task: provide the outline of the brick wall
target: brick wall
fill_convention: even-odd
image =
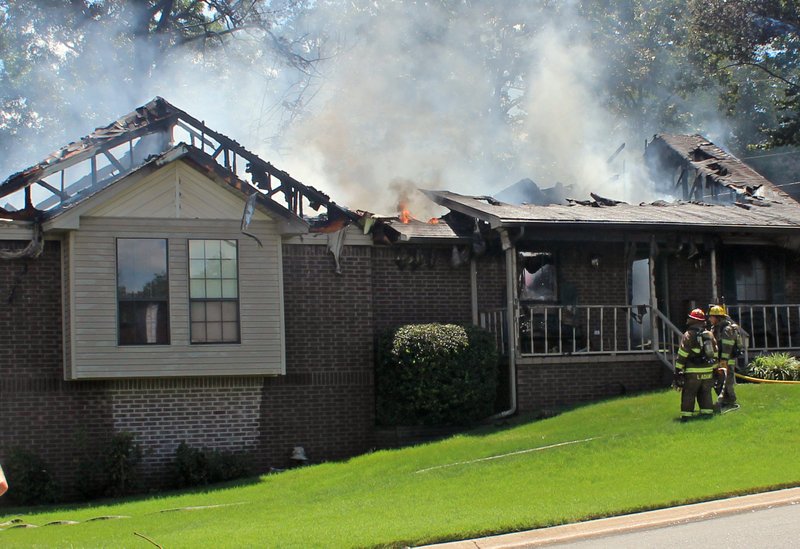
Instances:
[[[619,355],[615,357],[610,356],[521,359],[517,365],[518,408],[521,413],[546,411],[573,404],[661,388],[668,386],[671,379],[666,369],[655,356],[645,355],[627,356]]]
[[[252,453],[259,445],[259,420],[263,380],[259,378],[215,378],[204,378],[127,380],[108,382],[107,387],[114,432],[131,432],[146,451],[141,465],[149,485],[157,485],[167,478],[169,465],[173,462],[178,445],[183,442],[193,447],[203,447],[239,453]]]
[[[42,255],[34,259],[0,260],[0,368],[4,377],[52,378],[63,378],[61,358],[62,352],[61,316],[62,312],[61,283],[61,247],[58,241],[46,240]],[[0,249],[24,248],[25,242],[0,241]]]
[[[322,245],[283,245],[287,363],[287,376],[266,379],[262,390],[260,458],[265,464],[287,466],[293,446],[303,446],[310,460],[337,459],[371,449],[374,418],[373,361],[374,353],[373,328],[372,248],[364,246],[345,246],[340,257],[341,274],[335,274],[333,257]]]
[[[12,449],[19,448],[34,452],[46,460],[55,476],[65,485],[74,484],[76,465],[87,440],[102,440],[111,433],[110,399],[102,383],[68,383],[63,381],[62,347],[61,246],[58,241],[47,240],[42,255],[34,259],[0,260],[0,462],[6,459]],[[27,243],[0,241],[0,248],[11,249],[22,247]]]
[[[678,328],[683,329],[686,324],[686,318],[692,307],[692,302],[697,307],[705,308],[711,301],[713,296],[712,289],[710,264],[706,261],[702,266],[681,256],[670,256],[668,260],[669,295],[670,319]]]
[[[372,286],[374,309],[375,329],[379,331],[402,324],[436,322],[469,323],[472,316],[469,263],[453,268],[451,261],[452,248],[419,248],[421,263],[417,267],[403,266],[403,258],[408,254],[416,255],[417,248],[410,246],[398,246],[390,248],[373,248],[373,273]]]
[[[480,312],[489,309],[505,308],[506,304],[506,284],[505,255],[503,253],[483,256],[477,259],[476,263],[477,271],[477,280],[478,308]]]

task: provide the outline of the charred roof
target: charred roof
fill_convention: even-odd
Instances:
[[[23,209],[0,208],[0,217],[22,220],[42,220],[52,218],[91,195],[159,158],[167,158],[176,147],[176,134],[183,136],[182,154],[235,189],[249,195],[255,192],[262,207],[274,212],[282,209],[281,216],[305,217],[306,207],[316,211],[323,206],[326,211],[322,218],[327,223],[348,223],[357,219],[356,215],[336,205],[325,193],[303,184],[246,149],[234,140],[209,128],[205,124],[160,97],[156,98],[108,125],[97,129],[88,135],[59,149],[37,164],[12,175],[0,185],[0,198],[25,192]],[[279,192],[283,201],[276,200]],[[67,170],[74,167],[83,168],[79,170]],[[35,205],[33,189],[37,192]]]

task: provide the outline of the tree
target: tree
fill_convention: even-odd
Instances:
[[[800,145],[800,14],[795,0],[740,0],[736,2],[721,0],[691,0],[690,38],[694,61],[703,67],[723,85],[722,102],[728,113],[738,120],[740,128],[744,127],[752,142],[766,148],[784,145]]]
[[[309,78],[319,57],[319,44],[314,36],[296,35],[291,23],[307,9],[307,0],[268,1],[264,0],[148,0],[144,2],[129,0],[42,0],[35,2],[0,1],[0,154],[5,174],[39,159],[58,144],[74,139],[76,131],[88,131],[87,124],[103,124],[151,98],[140,96],[148,89],[172,89],[185,84],[175,76],[179,71],[204,73],[204,83],[210,88],[234,74],[234,67],[246,65],[266,79],[273,78],[279,68],[301,80]]]

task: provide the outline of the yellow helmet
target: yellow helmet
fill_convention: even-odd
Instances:
[[[710,308],[709,312],[709,316],[726,316],[726,312],[723,306],[718,305],[714,305]]]

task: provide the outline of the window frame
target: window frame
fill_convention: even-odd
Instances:
[[[114,245],[115,257],[115,297],[116,319],[116,346],[121,347],[154,346],[170,346],[172,342],[170,315],[170,281],[169,258],[169,239],[165,237],[153,237],[127,236],[125,237],[115,237]],[[164,245],[164,268],[166,283],[166,297],[157,299],[133,298],[124,298],[120,296],[120,251],[119,246],[121,241],[131,241],[140,240],[162,241]],[[164,303],[164,314],[166,341],[122,343],[121,302],[129,303],[142,303],[153,302]]]
[[[545,305],[559,303],[558,261],[554,252],[547,250],[540,249],[530,250],[526,250],[517,251],[517,290],[520,301],[529,304],[540,304]],[[548,290],[552,293],[552,297],[532,297],[533,293],[525,283],[525,273],[527,273],[533,278],[543,269],[549,266],[551,272],[549,273],[551,286]],[[525,267],[526,260],[533,262],[542,261],[538,269],[532,272]]]
[[[239,240],[235,238],[188,238],[186,242],[187,250],[187,281],[189,345],[210,345],[241,344],[241,308],[240,301],[241,297]],[[207,259],[204,252],[204,258],[192,258],[191,242],[202,242],[205,251],[205,243],[211,241],[234,243],[235,257],[236,298],[216,297],[192,297],[192,280],[215,280],[215,277],[192,277],[192,260],[202,259],[205,263]],[[228,340],[223,339],[219,340],[208,341],[207,329],[209,322],[207,316],[209,303],[222,303],[221,309],[225,303],[234,303],[236,320],[236,338]],[[206,319],[202,321],[193,321],[193,307],[194,303],[205,303],[204,312]],[[206,341],[196,341],[194,335],[194,325],[201,322],[206,326]],[[224,323],[223,316],[220,316],[220,334],[224,335]],[[230,280],[223,277],[221,268],[219,281]],[[221,311],[220,315],[225,314]]]

